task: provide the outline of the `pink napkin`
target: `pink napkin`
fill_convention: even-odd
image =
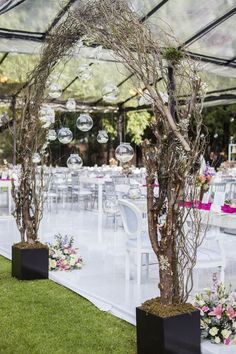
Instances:
[[[180,204],[180,206],[189,208],[193,206],[195,208],[197,208],[203,210],[210,210],[211,208],[212,203],[203,203],[199,201],[181,201]]]
[[[225,205],[221,206],[221,210],[225,213],[236,213],[236,208],[233,208],[228,205],[224,204]]]

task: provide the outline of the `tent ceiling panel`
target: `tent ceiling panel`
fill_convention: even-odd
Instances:
[[[41,47],[41,43],[34,41],[30,40],[12,39],[0,38],[0,52],[8,52],[19,53],[19,54],[23,53],[28,54],[38,54],[40,51]]]
[[[20,84],[24,83],[27,79],[27,73],[31,71],[34,67],[36,64],[38,60],[38,56],[35,56],[23,54],[9,54],[6,59],[5,59],[1,65],[0,70],[1,74],[8,78],[7,84],[8,83],[20,83]]]
[[[213,57],[220,57],[227,60],[230,60],[236,56],[236,30],[235,32],[236,26],[235,27],[236,19],[236,14],[230,18],[198,40],[188,47],[189,51],[195,52],[206,55],[210,53]]]
[[[217,65],[210,63],[200,63],[200,70],[206,72],[212,73],[217,75],[225,77],[225,79],[226,83],[228,79],[226,78],[236,78],[236,66],[235,68],[221,65]]]
[[[62,0],[64,1],[56,0],[28,0],[21,3],[6,13],[0,16],[0,28],[33,32],[45,32],[48,28],[52,21],[56,16],[59,11],[64,7],[68,0]]]
[[[234,30],[236,15],[226,18],[215,26],[216,21],[230,11],[232,15],[236,0],[198,0],[130,0],[131,5],[138,13],[141,19],[147,21],[156,35],[161,35],[158,26],[172,29],[180,45],[186,42],[190,44],[185,48],[197,58],[203,59],[200,65],[201,75],[209,86],[209,91],[236,87],[236,35]],[[27,78],[27,74],[37,62],[44,38],[44,34],[52,25],[57,23],[58,13],[64,14],[62,10],[70,3],[79,4],[80,0],[25,0],[17,6],[0,16],[0,53],[14,53],[4,56],[0,56],[0,75],[4,75],[9,78],[4,90],[9,85],[23,85]],[[83,47],[82,49],[75,46],[72,59],[60,63],[50,79],[52,83],[57,81],[64,90],[61,100],[65,100],[69,97],[74,97],[81,101],[102,103],[102,89],[108,82],[119,86],[120,91],[118,99],[114,104],[127,101],[126,106],[139,105],[137,98],[129,99],[137,94],[137,89],[141,89],[134,78],[127,79],[131,75],[109,50],[102,50],[102,57],[97,61],[96,48]],[[77,78],[78,66],[86,62],[92,64],[93,77],[87,82],[83,82]],[[31,56],[26,54],[35,54]],[[189,40],[194,37],[193,41]]]
[[[130,0],[132,7],[137,14],[141,17],[145,16],[158,5],[163,2],[160,0],[142,0],[144,1],[136,0]]]
[[[190,38],[196,33],[210,23],[215,20],[223,14],[232,9],[235,4],[235,0],[207,0],[209,1],[201,0],[196,1],[194,0],[169,0],[166,4],[159,9],[148,21],[153,31],[159,35],[158,30],[158,25],[169,32],[171,28],[176,38],[181,44]]]

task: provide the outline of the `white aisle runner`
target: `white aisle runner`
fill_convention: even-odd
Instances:
[[[40,232],[42,242],[52,242],[56,233],[67,234],[75,237],[75,244],[79,249],[79,253],[84,262],[84,266],[81,270],[77,270],[70,272],[50,272],[50,279],[68,288],[86,298],[103,311],[106,311],[135,325],[135,308],[148,299],[158,296],[158,287],[157,270],[156,265],[152,266],[148,279],[144,271],[141,287],[137,286],[135,278],[126,283],[124,275],[125,271],[124,247],[125,237],[121,228],[115,233],[111,227],[103,230],[103,243],[98,243],[97,236],[97,214],[90,212],[80,212],[65,209],[65,210],[45,216],[42,225]],[[11,245],[16,242],[19,242],[19,236],[13,218],[8,218],[4,219],[0,219],[0,254],[9,258],[11,257]],[[236,354],[236,346],[227,347],[215,345],[207,342],[202,345],[202,354]],[[235,249],[236,243],[236,237],[229,236],[228,241],[230,250]],[[234,268],[232,273],[230,269],[230,280],[235,284],[235,276],[233,279]]]

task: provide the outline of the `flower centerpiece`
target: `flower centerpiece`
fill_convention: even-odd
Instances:
[[[67,235],[63,237],[63,236],[59,234],[55,236],[56,240],[54,244],[48,244],[49,248],[49,270],[60,270],[60,271],[64,270],[69,271],[67,270],[81,269],[83,263],[82,262],[82,258],[78,256],[77,251],[78,249],[73,247],[74,242],[74,238],[72,237],[67,236]]]
[[[196,181],[196,183],[197,187],[201,187],[200,188],[199,200],[202,201],[204,193],[205,193],[209,190],[211,181],[212,179],[212,175],[209,171],[209,166],[207,165],[205,170],[203,174],[197,176]]]
[[[224,343],[225,345],[236,344],[236,292],[232,292],[228,289],[222,284],[218,284],[212,288],[214,289],[204,289],[204,292],[196,295],[194,301],[194,305],[200,310],[201,320],[201,333],[203,338],[208,339],[213,343],[219,344]]]

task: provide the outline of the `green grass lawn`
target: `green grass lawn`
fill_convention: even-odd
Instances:
[[[99,310],[89,302],[78,295],[63,287],[56,284],[50,280],[30,281],[19,281],[11,277],[11,262],[0,256],[0,353],[9,354],[87,354],[135,354],[135,328],[127,323]]]

